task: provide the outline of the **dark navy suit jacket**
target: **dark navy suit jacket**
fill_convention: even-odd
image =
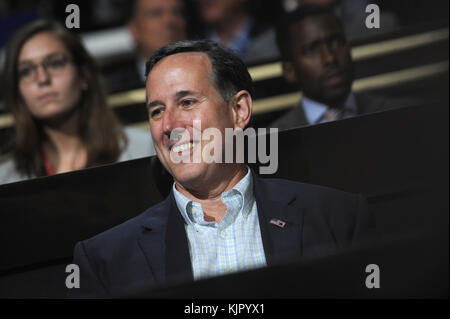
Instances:
[[[178,209],[172,192],[164,201],[148,209],[138,216],[87,240],[77,243],[74,252],[74,263],[80,266],[80,288],[69,291],[71,297],[87,296],[91,294],[114,294],[178,281],[193,280],[187,237],[184,226],[184,221]],[[360,196],[324,187],[277,179],[262,179],[253,174],[255,195],[264,250],[268,266],[293,254],[302,255],[332,250],[349,245],[370,233],[373,227],[373,221],[368,213],[365,200]],[[274,218],[287,222],[283,228],[269,222]]]

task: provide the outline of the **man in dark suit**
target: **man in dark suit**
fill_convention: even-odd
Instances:
[[[253,14],[251,1],[247,0],[217,0],[213,1],[207,0],[197,0],[199,12],[206,25],[205,38],[219,43],[235,51],[242,60],[248,64],[252,64],[264,62],[277,59],[279,56],[274,29],[259,19]]]
[[[203,278],[275,264],[294,255],[321,254],[356,242],[370,233],[373,225],[362,197],[323,187],[277,179],[261,179],[244,163],[223,161],[228,144],[223,139],[226,129],[244,130],[250,121],[252,106],[252,81],[245,64],[235,55],[217,44],[209,41],[179,41],[163,47],[152,56],[147,64],[147,102],[151,132],[158,158],[175,181],[169,195],[165,200],[134,218],[90,239],[77,243],[74,253],[74,263],[80,266],[80,288],[71,290],[72,296],[117,293],[164,284]],[[206,130],[214,130],[220,134],[211,140],[205,137]],[[195,161],[196,154],[201,154],[201,161]],[[211,155],[215,160],[206,160]]]
[[[152,54],[159,48],[171,42],[187,38],[187,25],[183,0],[134,0],[130,2],[130,15],[127,27],[136,45],[136,51],[134,56],[110,65],[104,68],[108,91],[112,92],[121,91],[143,87],[145,83],[145,63]]]
[[[360,93],[356,95],[351,89],[354,78],[354,70],[350,48],[340,21],[329,7],[312,5],[303,5],[284,17],[277,31],[277,40],[282,56],[282,63],[283,75],[288,82],[296,83],[303,95],[301,101],[289,111],[273,122],[270,126],[284,129],[327,122],[383,110],[396,106],[404,101],[393,101],[379,96]]]

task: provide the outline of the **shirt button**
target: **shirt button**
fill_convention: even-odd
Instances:
[[[222,237],[226,237],[227,235],[228,234],[224,231],[221,231],[220,233]]]

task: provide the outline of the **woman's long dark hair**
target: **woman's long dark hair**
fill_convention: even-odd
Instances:
[[[107,104],[106,93],[100,72],[94,60],[88,53],[77,36],[69,32],[57,23],[45,20],[37,20],[23,27],[14,34],[7,44],[4,71],[4,99],[6,107],[12,112],[15,120],[15,131],[13,143],[14,158],[17,170],[21,173],[30,177],[47,175],[38,151],[41,146],[44,135],[40,123],[31,114],[24,102],[19,90],[18,65],[18,57],[25,42],[35,35],[42,32],[49,32],[56,35],[70,53],[78,70],[86,80],[87,88],[82,90],[81,98],[78,104],[79,112],[78,121],[80,137],[87,150],[87,166],[104,164],[116,161],[120,154],[122,146],[126,145],[127,141],[121,125]]]

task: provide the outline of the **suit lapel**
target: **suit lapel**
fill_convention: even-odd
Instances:
[[[306,115],[302,101],[295,106],[296,110],[296,116],[298,119],[298,123],[300,123],[296,126],[303,126],[308,125],[310,124],[306,116]]]
[[[277,127],[281,130],[289,129],[291,128],[308,125],[309,123],[307,119],[303,108],[303,103],[302,105],[301,101],[279,119],[275,121],[274,127]]]
[[[268,193],[263,184],[263,181],[254,174],[255,188],[254,188],[262,239],[267,263],[269,266],[278,260],[285,258],[293,254],[301,254],[302,240],[303,212],[303,208],[298,205],[295,194],[287,195],[286,190],[277,188],[276,192]],[[287,223],[282,227],[278,226],[271,223],[271,219],[279,220]]]
[[[145,256],[156,283],[160,283],[164,282],[165,273],[164,268],[164,247],[165,249],[164,241],[167,219],[167,198],[162,206],[155,209],[151,209],[148,213],[148,215],[142,226],[142,233],[138,240],[139,247],[141,248]]]
[[[168,219],[168,225],[166,235],[166,244],[165,263],[166,281],[180,281],[193,280],[193,275],[186,232],[183,218],[176,205],[174,196],[172,191],[169,196],[170,200],[170,207]]]
[[[151,211],[143,224],[143,229],[141,237],[139,239],[139,245],[143,252],[153,275],[157,283],[164,283],[175,280],[188,280],[193,278],[186,234],[184,227],[184,222],[181,215],[176,207],[172,192],[158,208]]]

